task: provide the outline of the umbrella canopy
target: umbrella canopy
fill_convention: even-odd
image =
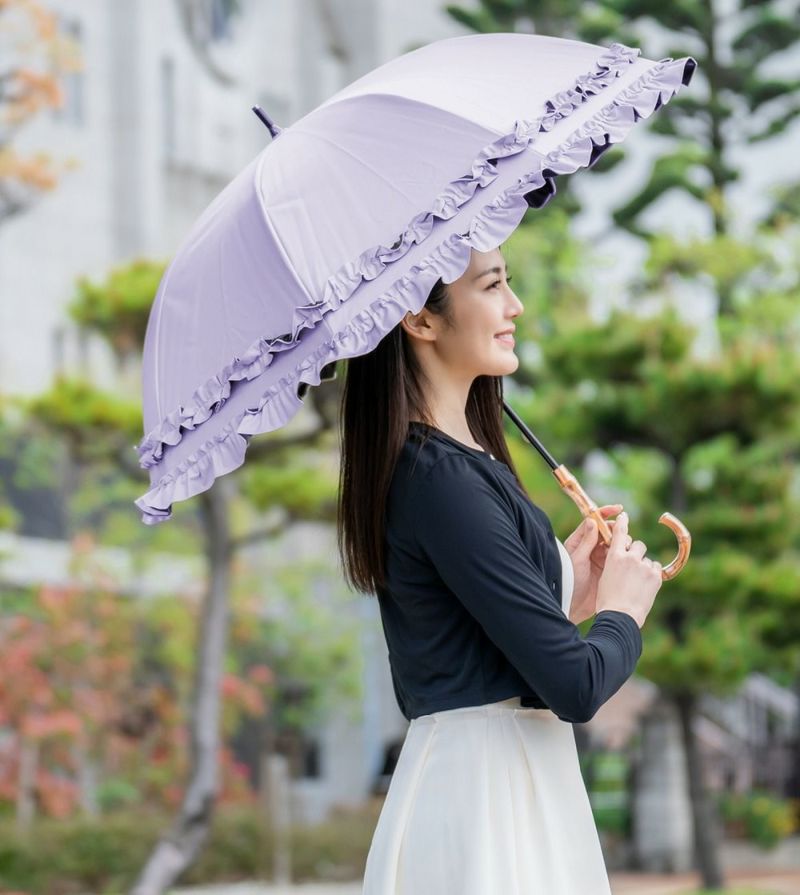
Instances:
[[[508,239],[528,209],[542,207],[555,192],[554,177],[586,167],[689,82],[697,64],[691,57],[653,61],[641,57],[639,49],[616,43],[606,47],[541,35],[496,33],[441,40],[394,59],[352,83],[284,130],[218,195],[195,224],[164,274],[150,315],[143,356],[144,437],[137,447],[141,466],[149,470],[151,489],[136,502],[147,525],[169,518],[172,504],[208,489],[216,478],[242,465],[249,437],[284,426],[301,407],[307,387],[319,384],[329,364],[371,351],[408,311],[419,312],[437,279],[451,284],[467,268],[472,248],[486,253]]]

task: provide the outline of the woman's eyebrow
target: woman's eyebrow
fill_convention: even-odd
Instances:
[[[497,274],[502,273],[503,269],[499,267],[494,267],[484,271],[473,278],[473,282],[480,278],[489,274]]]

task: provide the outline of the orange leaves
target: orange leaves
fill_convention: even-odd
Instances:
[[[45,109],[62,107],[64,98],[63,90],[58,80],[50,74],[45,74],[26,68],[19,68],[6,75],[4,89],[5,99],[0,115],[0,121],[7,126],[18,126]]]
[[[0,809],[9,810],[23,802],[53,817],[75,812],[88,795],[80,792],[80,780],[92,779],[123,784],[145,805],[175,808],[183,795],[191,747],[187,723],[192,666],[185,654],[191,655],[196,619],[186,600],[141,601],[104,590],[95,574],[87,574],[95,547],[89,537],[77,537],[72,544],[74,557],[84,563],[72,572],[94,582],[90,585],[44,585],[14,614],[0,615],[0,725],[9,734],[0,744]],[[248,667],[247,659],[237,656],[221,685],[224,730],[232,734],[244,715],[262,715],[274,680],[273,671],[261,661]],[[254,798],[246,770],[224,746],[218,753],[221,801],[247,801]]]
[[[7,67],[2,74],[0,123],[10,127],[17,127],[47,108],[61,108],[64,98],[60,76],[78,70],[81,64],[79,50],[74,41],[59,33],[54,14],[31,0],[8,0],[0,5],[0,13],[4,18],[2,56]]]
[[[247,675],[250,680],[254,683],[263,686],[273,683],[275,676],[272,670],[267,666],[262,664],[253,666],[248,670]]]
[[[250,715],[258,715],[264,712],[265,708],[264,700],[259,686],[246,680],[227,673],[223,678],[222,685],[222,695],[228,705],[243,710]]]
[[[1,0],[0,5],[0,59],[4,60],[0,74],[0,184],[12,187],[15,198],[10,207],[17,210],[26,205],[25,196],[54,189],[62,172],[73,166],[72,160],[57,167],[48,153],[36,152],[20,155],[10,144],[17,130],[48,109],[61,109],[65,103],[64,79],[82,68],[81,50],[76,41],[58,29],[56,15],[33,0]]]
[[[58,709],[48,714],[31,713],[22,718],[19,728],[19,732],[24,738],[41,740],[60,735],[76,737],[82,732],[83,728],[82,720],[78,714],[66,709]]]
[[[52,189],[57,183],[57,173],[48,154],[38,153],[25,158],[18,155],[13,149],[7,147],[0,150],[0,180],[13,180],[30,187],[42,190]]]
[[[44,813],[51,817],[63,818],[68,816],[74,812],[78,799],[78,787],[73,781],[62,776],[50,773],[46,770],[40,773],[38,792]]]
[[[102,737],[114,724],[130,688],[135,652],[133,625],[119,623],[126,610],[115,595],[77,588],[47,585],[41,588],[24,612],[3,618],[0,627],[0,724],[13,735],[0,757],[0,775],[9,801],[16,801],[18,788],[33,786],[37,802],[46,813],[58,817],[75,809],[78,771],[72,751],[73,745],[86,755],[102,753]],[[24,784],[23,756],[34,763]],[[93,607],[102,607],[102,613],[92,614]]]

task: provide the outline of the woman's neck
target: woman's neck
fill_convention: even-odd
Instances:
[[[440,424],[435,418],[433,422],[428,423],[424,420],[412,417],[411,421],[430,425],[462,443],[479,450],[484,450],[484,446],[477,443],[469,429],[465,417],[460,426],[452,425]]]

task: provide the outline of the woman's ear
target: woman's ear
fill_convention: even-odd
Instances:
[[[408,335],[413,338],[425,341],[433,341],[436,337],[436,328],[432,321],[430,312],[424,308],[416,314],[410,311],[401,319],[400,324]]]

